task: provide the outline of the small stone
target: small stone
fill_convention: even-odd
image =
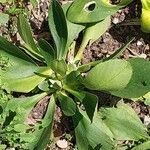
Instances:
[[[146,59],[147,57],[147,55],[143,53],[141,55],[140,53],[140,58],[142,58]]]
[[[119,23],[119,19],[117,18],[115,18],[111,21],[115,24]]]
[[[56,144],[57,144],[58,147],[64,149],[68,147],[68,142],[64,139],[62,140],[58,140]]]
[[[150,125],[150,117],[148,116],[144,116],[144,124],[149,127]]]
[[[102,50],[101,51],[102,54],[107,54],[108,52],[108,51],[104,49]]]
[[[140,41],[137,41],[137,46],[140,46],[144,44]]]
[[[148,44],[147,44],[145,48],[145,50],[149,50],[150,48]]]

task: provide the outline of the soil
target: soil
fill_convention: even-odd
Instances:
[[[84,52],[84,57],[81,62],[84,64],[91,61],[96,60],[102,59],[108,57],[116,50],[122,46],[133,37],[135,37],[135,39],[121,56],[122,59],[126,59],[134,57],[141,57],[150,60],[150,34],[148,34],[141,32],[139,24],[139,20],[141,12],[141,5],[140,0],[134,0],[134,2],[127,7],[119,11],[114,15],[112,17],[112,25],[110,29],[106,33],[90,46],[87,46]],[[26,6],[31,13],[30,21],[34,32],[35,39],[43,38],[50,41],[52,40],[48,27],[48,23],[47,21],[49,1],[47,0],[40,0],[39,4],[34,10],[30,3],[27,3]],[[57,150],[61,149],[56,146],[56,142],[60,139],[66,139],[68,142],[68,147],[64,150],[72,150],[74,146],[74,137],[68,133],[73,133],[73,128],[71,125],[71,119],[63,117],[62,113],[59,107],[57,107],[55,115],[54,127],[54,136],[55,138],[51,145],[46,149],[53,150]],[[44,98],[46,99],[41,100],[33,110],[30,115],[28,120],[30,123],[34,123],[42,118],[47,106],[48,101],[48,97]],[[16,43],[19,39],[16,28],[10,31],[10,29],[16,21],[15,16],[13,16],[12,19],[6,27],[0,27],[0,35],[4,36]],[[150,116],[150,107],[145,105],[141,102],[133,102],[129,100],[125,101],[134,109],[144,123],[145,116]],[[105,101],[100,104],[100,107],[104,105],[113,105],[109,100],[116,100],[116,97],[113,97],[110,95],[102,93],[98,93]],[[6,9],[4,8],[6,7],[0,4],[0,10]],[[119,1],[114,0],[113,3],[117,3]],[[61,0],[61,3],[67,2]],[[106,99],[108,100],[107,103]]]

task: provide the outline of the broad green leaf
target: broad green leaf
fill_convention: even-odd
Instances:
[[[62,93],[59,93],[58,97],[61,107],[61,108],[63,112],[66,116],[73,116],[76,112],[77,107],[75,102],[74,102],[72,98],[71,98],[65,94],[61,92]]]
[[[88,116],[91,121],[92,122],[94,115],[94,114],[97,110],[98,97],[95,95],[88,92],[83,91],[79,90],[69,89],[71,88],[65,88],[65,90],[72,94],[74,96],[80,101],[78,102],[81,102],[85,108],[86,112]]]
[[[20,142],[25,144],[24,147],[24,149],[28,149],[32,150],[36,149],[37,150],[44,150],[44,149],[50,140],[51,133],[53,124],[53,121],[55,109],[55,101],[53,95],[52,95],[49,101],[48,107],[44,117],[41,121],[33,126],[28,126],[27,130],[29,131],[26,133],[21,132],[16,135],[20,134],[18,135],[20,136],[15,138],[20,139]],[[43,99],[44,99],[47,94],[48,93],[41,93],[43,94],[38,94],[34,96],[30,97],[20,98],[15,98],[9,101],[6,112],[12,110],[10,111],[16,112],[16,115],[13,122],[19,121],[19,123],[15,125],[15,129],[14,127],[15,130],[17,125],[17,130],[20,130],[23,126],[23,124],[27,124],[27,119],[31,111],[37,103],[39,101]],[[22,125],[20,126],[20,123],[21,121]],[[19,129],[19,125],[21,128]],[[12,126],[12,123],[11,124]]]
[[[78,71],[81,72],[86,72],[90,70],[92,66],[91,63],[89,63],[79,66]]]
[[[32,34],[31,29],[28,23],[26,17],[25,19],[24,15],[20,14],[19,16],[18,23],[18,30],[21,37],[25,43],[25,45],[24,45],[27,49],[26,51],[34,55],[35,57],[40,58],[42,57],[34,41]]]
[[[26,120],[28,116],[31,111],[38,101],[39,101],[47,95],[47,93],[41,93],[43,94],[38,94],[30,97],[18,98],[14,98],[10,100],[7,104],[7,106],[5,110],[7,112],[11,111],[10,110],[17,113],[15,114],[18,115],[20,120],[23,121],[25,121],[25,118]],[[24,122],[20,122],[22,123]]]
[[[44,58],[46,62],[46,63],[49,67],[51,61],[54,60],[55,57],[56,59],[55,54],[56,53],[53,48],[46,40],[42,39],[41,38],[38,42],[39,48],[39,50],[41,54]]]
[[[49,80],[45,80],[39,84],[38,87],[39,89],[46,92],[47,90],[47,93],[50,89],[50,86],[51,84]]]
[[[98,22],[115,13],[121,8],[132,2],[132,0],[123,0],[117,5],[111,5],[109,1],[107,0],[92,0],[94,1],[88,0],[75,0],[70,7],[67,13],[67,17],[69,21],[76,23],[87,23]]]
[[[55,46],[57,50],[57,57],[58,59],[62,59],[64,56],[66,46],[67,42],[68,33],[66,20],[65,15],[62,8],[58,2],[56,1],[58,0],[52,0],[51,7],[50,5],[48,18],[49,26],[50,30],[53,37],[54,43],[55,41]]]
[[[132,150],[149,150],[150,146],[150,141],[146,141],[148,142],[145,142],[131,149]]]
[[[76,71],[73,71],[71,72],[65,76],[64,83],[67,87],[70,87],[74,89],[78,89],[78,88],[80,84],[79,80],[80,72]]]
[[[111,92],[112,94],[120,97],[129,98],[137,98],[144,95],[150,91],[150,75],[149,77],[150,71],[150,62],[141,58],[132,58],[134,59],[129,59],[128,62],[129,62],[131,66],[133,71],[131,79],[127,86],[124,89],[120,90]]]
[[[94,115],[97,111],[98,97],[95,95],[88,92],[85,92],[85,96],[83,100],[82,101],[83,104],[85,108],[86,112],[88,116],[92,123]]]
[[[66,60],[54,60],[50,62],[50,66],[53,71],[61,75],[62,76],[64,76],[66,73],[67,69],[67,65],[65,61]]]
[[[24,59],[17,57],[2,50],[0,50],[0,57],[1,65],[5,62],[7,65],[7,67],[14,66],[18,66],[19,67],[21,65],[25,65],[23,66],[27,65],[26,66],[28,65],[33,66],[37,66],[35,64]],[[1,69],[0,71],[1,73]]]
[[[90,148],[95,148],[98,146],[99,149],[104,150],[113,150],[113,146],[114,144],[113,140],[113,136],[111,132],[106,125],[102,122],[101,118],[95,117],[92,123],[91,122],[88,117],[85,113],[81,111],[80,113],[78,112],[73,116],[73,120],[75,125],[75,134],[76,138],[77,146],[79,150],[90,150]]]
[[[100,63],[94,67],[94,68],[90,70],[85,78],[84,80],[83,78],[83,84],[88,88],[92,90],[103,90],[110,91],[122,89],[126,87],[130,80],[132,75],[132,69],[130,63],[124,60],[113,59],[115,60],[111,60],[104,62]]]
[[[86,27],[83,25],[71,23],[70,21],[66,20],[67,22],[68,35],[66,47],[65,54],[66,54],[69,48],[69,47],[75,38],[77,38],[79,33]],[[63,10],[66,17],[66,14],[67,10],[71,4],[72,3],[67,2],[69,3],[62,5]]]
[[[20,49],[16,46],[5,39],[6,38],[0,37],[0,55],[5,57],[9,57],[8,58],[11,65],[17,65],[15,64],[22,65],[20,64],[29,65],[34,65],[34,61]]]
[[[0,12],[0,26],[5,25],[8,23],[9,19],[9,15],[4,13]]]
[[[110,17],[108,17],[106,18],[100,22],[88,25],[87,26],[84,33],[82,42],[75,58],[75,61],[80,60],[82,57],[83,52],[85,48],[89,42],[92,43],[95,41],[106,32],[106,30],[110,27],[111,21]]]
[[[50,101],[48,105],[47,111],[43,120],[42,119],[42,124],[39,128],[39,130],[35,131],[36,132],[32,134],[35,134],[36,137],[32,143],[31,141],[27,147],[30,149],[43,150],[44,150],[49,142],[50,140],[50,139],[52,132],[53,122],[55,110],[55,105],[56,107],[54,96],[52,95],[50,99]]]
[[[137,115],[133,109],[127,105],[123,104],[121,104],[116,107],[118,108],[101,108],[99,114],[100,112],[100,115],[103,119],[103,121],[109,128],[113,134],[115,138],[115,139],[120,140],[135,140],[137,141],[141,139],[145,139],[148,138],[147,130],[146,128]]]
[[[1,74],[1,81],[4,87],[7,91],[23,92],[27,93],[34,89],[34,88],[46,78],[45,76],[47,76],[51,75],[52,71],[52,70],[46,67],[23,66],[19,67],[17,66],[13,66],[15,67],[9,67],[5,72],[4,70]]]
[[[92,43],[95,41],[107,31],[111,24],[111,19],[112,18],[108,17],[103,20],[97,23],[91,24],[90,25],[86,27],[84,34],[84,39],[86,39],[89,43],[89,40],[91,44]]]
[[[64,88],[64,89],[74,96],[81,102],[82,102],[85,97],[86,94],[84,94],[86,93],[80,90],[72,89],[65,87]]]

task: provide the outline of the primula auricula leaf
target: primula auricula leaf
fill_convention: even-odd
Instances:
[[[9,67],[6,71],[1,72],[1,81],[5,89],[10,92],[10,91],[21,92],[27,93],[34,89],[38,84],[44,80],[45,80],[46,77],[44,77],[52,74],[52,70],[50,68],[46,67],[27,66],[25,66],[25,65],[20,67],[16,66]]]
[[[25,60],[25,57],[24,59],[20,58],[19,57],[14,55],[10,53],[0,49],[0,53],[1,61],[4,60],[5,60],[5,63],[7,63],[7,67],[13,66],[17,66],[20,67],[20,65],[24,65],[37,66],[35,64],[30,61]],[[2,71],[1,69],[0,72]]]
[[[52,95],[50,99],[50,101],[48,105],[47,111],[44,118],[43,118],[41,126],[38,127],[40,128],[36,130],[34,134],[33,132],[34,136],[35,134],[35,138],[32,142],[31,141],[27,147],[29,149],[44,150],[49,142],[50,140],[50,139],[52,132],[53,122],[55,110],[55,105],[56,107],[54,96]]]
[[[86,95],[84,91],[79,90],[75,89],[65,88],[64,89],[74,96],[76,97],[79,102],[82,102],[85,97],[85,95]]]
[[[50,99],[46,113],[44,117],[41,121],[41,123],[34,125],[36,126],[32,126],[32,127],[35,130],[31,132],[29,130],[28,133],[24,132],[25,133],[21,132],[19,137],[16,137],[20,139],[20,142],[25,142],[25,149],[29,149],[34,150],[32,149],[40,150],[44,149],[48,143],[49,142],[52,131],[53,120],[55,109],[55,100],[53,96],[53,94]],[[15,129],[19,131],[19,126],[23,128],[23,125],[26,125],[26,121],[29,115],[29,114],[33,108],[37,103],[39,101],[44,98],[47,94],[48,93],[41,93],[43,94],[38,94],[34,96],[30,97],[20,98],[15,98],[9,101],[7,107],[6,111],[9,112],[10,110],[17,113],[16,114],[13,124],[17,121],[19,123],[15,125]],[[31,127],[27,126],[27,128],[25,129],[31,130]],[[43,139],[44,137],[44,141]],[[20,124],[21,123],[23,124]]]
[[[56,53],[53,48],[46,40],[42,39],[41,38],[38,42],[40,54],[44,57],[45,60],[47,65],[49,66],[51,61],[52,61],[56,58],[55,54],[56,56],[55,52]]]
[[[95,95],[88,92],[85,92],[85,96],[83,100],[82,101],[83,104],[85,108],[86,112],[88,116],[92,123],[93,120],[94,114],[94,113],[98,112],[97,111],[98,97]]]
[[[58,0],[52,0],[51,7],[50,5],[48,18],[49,26],[50,30],[53,37],[54,43],[55,41],[55,45],[57,52],[57,57],[58,59],[62,59],[64,57],[65,51],[66,46],[67,42],[68,33],[66,20],[65,15],[61,6],[60,5],[57,1]]]
[[[84,105],[86,112],[88,116],[91,121],[92,122],[94,114],[96,111],[97,107],[98,97],[95,95],[88,92],[83,91],[73,88],[71,88],[66,86],[66,88],[64,85],[64,89],[77,98],[77,101],[82,103]]]
[[[39,89],[46,92],[47,90],[47,92],[50,91],[50,86],[51,84],[49,80],[45,80],[39,84],[38,87]]]
[[[77,38],[79,33],[85,28],[85,25],[75,24],[71,22],[66,19],[68,32],[68,36],[67,41],[65,54],[66,54],[69,47],[75,38]],[[62,5],[63,10],[66,17],[67,8],[68,9],[71,4],[72,3],[67,2],[69,3]]]
[[[110,91],[122,89],[126,87],[130,80],[132,75],[132,68],[129,62],[123,60],[113,59],[115,60],[111,60],[104,62],[100,63],[90,70],[84,80],[82,81],[84,85],[88,88],[92,90],[101,90]]]
[[[148,142],[145,142],[137,146],[136,146],[130,150],[149,150],[150,146],[150,141],[146,141]]]
[[[18,23],[18,30],[21,37],[25,43],[25,47],[27,48],[26,50],[32,57],[32,55],[37,58],[39,59],[43,58],[42,57],[35,43],[32,35],[31,28],[28,23],[26,17],[25,19],[24,15],[20,14],[19,16]]]
[[[129,83],[128,84],[124,89],[121,89],[117,91],[113,91],[111,92],[112,94],[120,97],[129,98],[137,98],[144,95],[150,91],[150,75],[149,77],[150,69],[150,62],[141,58],[132,58],[134,59],[129,59],[128,62],[128,64],[129,62],[132,68],[132,76]]]
[[[116,140],[137,140],[137,141],[141,139],[146,139],[149,137],[147,133],[147,129],[146,128],[139,118],[135,112],[132,108],[125,104],[121,104],[116,107],[118,108],[101,108],[99,112],[99,115],[102,117],[103,121],[112,132]]]
[[[114,146],[113,136],[111,132],[107,126],[103,123],[101,118],[97,117],[94,117],[92,124],[89,118],[86,114],[86,113],[80,110],[80,112],[78,112],[73,116],[73,120],[75,127],[75,134],[76,138],[77,146],[79,150],[88,150],[92,147],[93,149],[97,147],[102,150],[111,150],[114,148],[113,144]]]
[[[11,112],[16,112],[16,115],[19,115],[16,117],[20,117],[18,118],[20,121],[20,123],[23,123],[28,116],[31,111],[37,102],[43,98],[48,94],[46,93],[41,93],[43,94],[38,94],[30,97],[18,98],[12,98],[12,99],[8,101],[7,106],[5,110],[6,112],[13,111]]]
[[[10,63],[8,64],[13,65],[35,65],[34,61],[20,49],[16,46],[5,39],[6,38],[0,37],[0,56],[2,56],[7,57]]]
[[[132,2],[132,0],[123,0],[117,5],[111,5],[109,1],[107,0],[92,0],[94,1],[88,0],[75,0],[70,7],[67,13],[67,17],[69,21],[76,23],[87,23],[98,22],[115,13],[121,8]]]
[[[108,17],[106,18],[100,22],[96,23],[94,23],[87,25],[84,33],[82,42],[75,58],[75,61],[80,60],[81,60],[83,53],[83,52],[85,48],[89,42],[92,43],[98,39],[99,37],[103,35],[110,26],[111,21],[110,17]]]
[[[65,76],[64,82],[63,80],[65,86],[75,89],[77,89],[77,91],[80,84],[79,80],[80,72],[76,71],[73,71],[71,72]]]
[[[87,26],[84,33],[84,37],[82,37],[91,43],[95,42],[99,37],[103,35],[110,26],[111,24],[111,19],[109,15],[108,17],[101,21],[100,22],[91,24]]]
[[[61,92],[62,93],[59,93],[58,97],[61,107],[61,108],[63,112],[66,116],[73,116],[76,112],[77,108],[76,104],[73,100],[73,99],[69,97],[65,94]]]
[[[54,60],[50,62],[50,66],[53,71],[63,76],[66,74],[67,69],[67,65],[65,61],[66,60]]]

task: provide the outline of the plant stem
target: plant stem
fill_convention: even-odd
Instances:
[[[83,55],[84,50],[86,47],[88,43],[86,36],[84,36],[82,42],[78,51],[74,59],[74,62],[81,60]]]

